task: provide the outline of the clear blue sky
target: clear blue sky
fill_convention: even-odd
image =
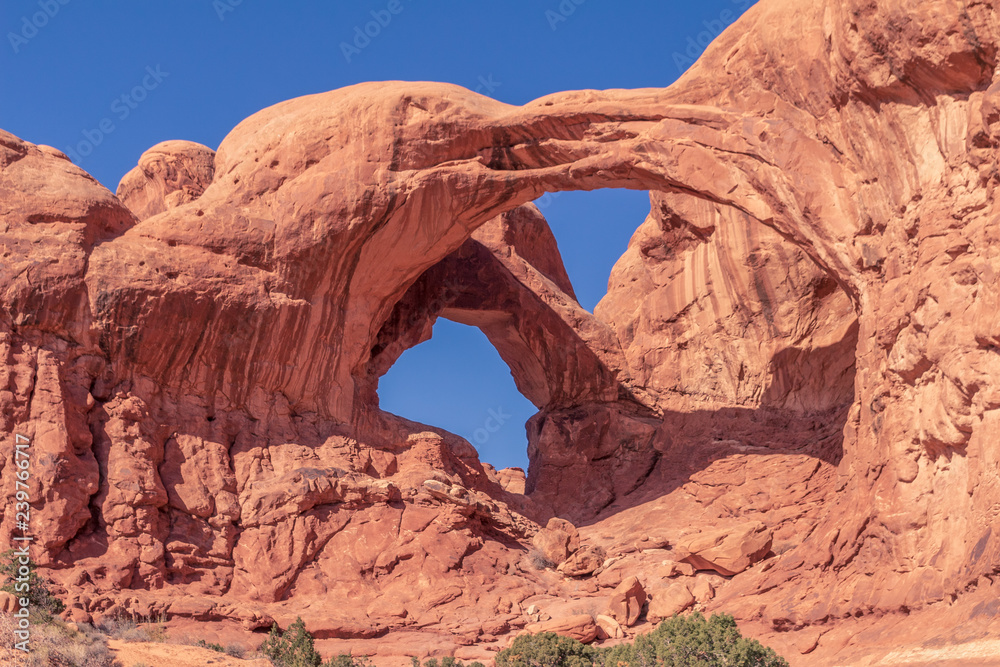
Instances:
[[[282,100],[371,80],[429,80],[455,83],[515,105],[561,90],[668,86],[709,40],[751,4],[751,0],[654,1],[566,0],[509,0],[505,2],[394,0],[267,2],[248,0],[145,0],[134,2],[95,2],[83,0],[5,0],[0,6],[0,127],[22,138],[71,152],[81,165],[112,190],[146,148],[166,139],[189,139],[216,148],[227,132],[246,116]],[[483,459],[499,466],[526,465],[524,422],[535,410],[517,391],[506,367],[478,330],[440,321],[433,339],[407,352],[380,384],[383,408],[461,434],[479,447]],[[562,193],[545,207],[582,305],[591,310],[606,290],[609,271],[649,208],[645,192]],[[502,412],[504,425],[481,444],[475,432],[485,424],[491,410]]]

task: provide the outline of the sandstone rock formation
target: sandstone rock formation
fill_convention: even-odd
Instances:
[[[618,622],[613,617],[601,614],[594,619],[597,626],[599,639],[619,639],[625,636],[624,630]]]
[[[681,576],[690,576],[694,575],[696,571],[694,566],[688,562],[678,562],[671,560],[663,561],[663,566],[660,570],[659,573],[662,578],[671,578]]]
[[[117,197],[141,220],[194,200],[201,196],[213,179],[215,152],[203,145],[187,141],[172,140],[160,143],[143,153],[139,159],[139,164],[123,177],[117,189]]]
[[[626,627],[634,625],[638,620],[647,599],[647,594],[637,577],[633,576],[624,580],[614,590],[609,600],[605,614],[615,620],[621,625]]]
[[[0,481],[8,501],[14,496],[14,433],[31,437],[36,558],[62,589],[75,618],[127,612],[259,627],[299,615],[332,650],[345,641],[376,643],[380,652],[470,651],[529,625],[522,602],[599,603],[631,576],[650,590],[666,576],[664,562],[699,554],[722,574],[700,604],[727,611],[777,645],[808,648],[810,664],[844,662],[872,626],[927,640],[898,619],[949,619],[940,642],[973,642],[994,632],[1000,549],[998,451],[993,435],[1000,417],[1000,300],[996,190],[1000,119],[997,11],[991,3],[762,0],[718,39],[688,73],[668,89],[562,92],[516,108],[443,83],[365,84],[281,103],[247,118],[212,152],[184,141],[151,148],[113,196],[58,152],[0,132]],[[540,409],[527,425],[530,465],[525,486],[479,462],[473,447],[457,436],[379,410],[377,380],[409,348],[427,338],[438,316],[481,327],[507,363],[520,390]],[[579,307],[550,231],[532,201],[546,192],[601,187],[649,189],[651,204],[594,315]],[[526,555],[536,537],[568,557],[583,542],[606,550],[601,571],[578,580],[532,566]],[[720,555],[684,540],[735,526],[755,526]],[[551,525],[580,525],[576,537],[549,541]],[[775,556],[742,571],[767,552],[754,536],[768,535]],[[11,536],[16,516],[3,508],[0,536]],[[567,607],[556,622],[588,615]]]
[[[598,637],[598,628],[593,617],[588,614],[582,614],[529,625],[524,630],[530,634],[536,634],[549,632],[572,638],[586,644],[593,642]]]
[[[651,599],[648,606],[647,619],[654,623],[670,618],[675,615],[683,612],[695,604],[696,598],[685,582],[676,582],[652,592]]]
[[[532,543],[544,558],[555,565],[561,564],[579,549],[580,545],[579,532],[573,524],[563,519],[553,518],[547,522],[546,526],[535,534]]]
[[[716,528],[690,535],[682,539],[677,546],[679,554],[684,554],[681,559],[682,563],[687,563],[700,570],[710,569],[727,576],[734,575],[744,571],[753,564],[763,559],[770,551],[774,538],[762,523],[756,522],[751,524]]]
[[[583,545],[564,561],[558,565],[557,570],[568,576],[577,577],[588,575],[593,573],[603,566],[606,558],[606,553],[605,549],[599,546],[591,545]]]

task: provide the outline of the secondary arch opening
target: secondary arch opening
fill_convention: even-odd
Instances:
[[[481,460],[499,469],[514,467],[528,470],[527,443],[524,424],[538,409],[517,390],[508,367],[485,335],[477,328],[441,318],[435,322],[431,339],[405,351],[379,382],[378,391],[381,409],[409,419],[444,429],[463,437],[476,447]]]
[[[480,227],[463,246],[424,273],[403,295],[372,349],[372,377],[385,375],[378,389],[382,409],[459,434],[479,449],[481,460],[497,467],[526,467],[525,442],[531,438],[532,457],[528,491],[557,510],[579,515],[596,513],[616,499],[629,503],[637,486],[616,471],[631,460],[638,480],[667,476],[649,485],[649,492],[664,492],[707,464],[698,453],[739,454],[745,449],[808,454],[835,464],[841,456],[843,419],[853,397],[855,316],[848,296],[814,260],[783,236],[735,208],[683,192],[602,191],[557,194],[514,209]],[[493,358],[511,405],[522,404],[521,414],[488,398],[455,410],[469,391],[452,379],[468,371],[445,332],[460,326],[441,319],[464,323],[466,333],[478,339],[477,357]],[[606,479],[608,487],[594,507],[581,509],[567,464],[589,479]],[[443,363],[417,370],[392,390],[402,367],[394,361],[420,347],[419,356],[437,349]],[[413,406],[413,399],[430,375],[444,376],[439,396],[454,388],[462,395]],[[630,454],[664,451],[686,465],[663,464]],[[517,444],[492,448],[507,438],[494,433],[516,422]],[[601,421],[605,413],[638,424],[608,429]],[[646,434],[653,408],[663,415],[662,426]],[[582,254],[572,243],[581,236],[598,248]],[[588,236],[588,226],[611,228],[606,236]],[[521,425],[541,409],[525,437]],[[409,404],[396,402],[394,390],[409,398]],[[597,415],[579,429],[580,415]],[[455,361],[458,370],[437,374]]]
[[[556,239],[563,264],[571,282],[578,302],[588,312],[593,313],[598,302],[606,296],[613,267],[625,253],[630,240],[650,210],[650,197],[647,191],[620,189],[602,189],[591,191],[565,191],[548,193],[534,202],[546,220]]]

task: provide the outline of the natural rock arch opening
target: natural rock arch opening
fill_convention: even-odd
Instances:
[[[751,468],[756,455],[803,455],[835,466],[843,456],[844,430],[854,398],[855,357],[858,338],[857,318],[851,298],[836,280],[811,257],[774,230],[732,208],[692,197],[687,193],[653,191],[650,212],[612,272],[608,293],[595,310],[596,320],[613,331],[621,357],[612,357],[617,380],[628,387],[616,401],[590,401],[581,405],[546,409],[528,424],[532,463],[527,487],[532,496],[562,514],[583,521],[606,510],[617,511],[665,494],[717,460],[733,457]]]
[[[716,458],[748,451],[804,454],[836,465],[843,453],[842,433],[853,398],[857,325],[853,302],[838,282],[810,256],[779,233],[730,206],[691,197],[689,193],[653,191],[649,212],[613,269],[608,291],[592,315],[579,305],[551,231],[536,205],[519,206],[478,228],[460,248],[419,277],[396,304],[372,349],[369,377],[377,379],[403,351],[426,339],[437,316],[481,328],[507,364],[518,388],[540,410],[527,424],[530,459],[527,490],[555,513],[582,519],[638,499],[624,500],[657,474],[666,480],[646,485],[644,497],[668,490]],[[581,502],[581,476],[587,479],[587,502]],[[664,463],[680,456],[684,466]]]
[[[537,409],[517,391],[507,366],[479,329],[442,318],[435,321],[431,338],[404,352],[388,372],[379,379],[379,406],[382,410],[416,421],[447,430],[464,438],[475,447],[482,462],[491,464],[497,469],[512,467],[528,470],[527,446],[524,425]]]
[[[558,243],[558,250],[572,285],[574,297],[586,311],[593,313],[597,304],[608,294],[609,280],[614,266],[625,252],[637,228],[650,212],[648,191],[613,188],[602,188],[594,190],[566,191],[548,193],[534,202],[546,221]]]
[[[567,304],[587,311],[576,316],[591,317],[596,304],[607,295],[609,274],[627,247],[636,227],[649,212],[649,192],[621,189],[549,193],[533,203],[538,212],[525,210],[505,223],[492,223],[475,236],[473,243],[492,250],[492,255],[461,250],[450,262],[464,265],[462,273],[470,282],[451,286],[456,290],[472,289],[474,295],[453,307],[445,307],[433,324],[435,335],[403,354],[379,380],[379,405],[383,410],[443,428],[463,436],[479,450],[481,459],[499,468],[515,466],[528,470],[527,445],[522,434],[524,423],[547,404],[533,406],[522,393],[508,391],[504,385],[512,375],[537,399],[552,396],[546,385],[545,358],[515,339],[509,328],[514,317],[515,303],[493,298],[476,291],[498,285],[492,261],[511,269],[510,255],[520,255],[531,271],[514,272],[513,279],[529,292],[543,292],[545,280],[551,280]],[[447,385],[471,387],[470,372],[497,384],[492,391],[494,397],[480,405],[468,405],[466,396]],[[418,376],[423,382],[432,376],[430,396],[417,398],[410,395]],[[454,408],[432,404],[447,395],[459,404]],[[519,432],[515,446],[509,433],[513,421]],[[491,358],[507,366],[502,373],[487,361]],[[497,345],[505,350],[505,356],[497,359]],[[507,435],[492,436],[499,425]],[[485,282],[479,276],[485,271],[492,276]],[[444,368],[435,368],[431,359],[437,359]],[[512,290],[509,284],[498,287],[499,291]],[[481,308],[472,302],[482,298]]]
[[[172,359],[197,356],[226,378],[225,394],[241,405],[256,391],[282,394],[297,411],[353,426],[362,438],[387,440],[378,425],[377,381],[404,351],[423,340],[437,316],[480,327],[511,369],[518,390],[542,411],[529,426],[529,446],[541,455],[533,466],[534,491],[552,496],[556,512],[575,501],[580,487],[558,494],[544,480],[572,480],[566,469],[608,468],[595,474],[608,502],[639,487],[668,449],[674,415],[771,408],[805,415],[851,399],[853,358],[852,326],[860,278],[836,234],[817,235],[817,210],[843,210],[842,193],[816,192],[824,207],[800,207],[791,197],[780,143],[749,127],[740,113],[689,104],[667,105],[647,92],[633,91],[613,100],[588,95],[585,101],[540,100],[517,111],[457,89],[442,98],[440,86],[396,84],[376,87],[364,85],[330,94],[324,105],[264,111],[232,133],[216,156],[216,178],[197,203],[199,214],[188,218],[182,209],[164,213],[159,224],[174,237],[203,216],[221,228],[231,222],[248,236],[210,247],[216,256],[231,253],[244,277],[220,311],[202,313],[222,330],[246,321],[243,303],[251,303],[265,337],[250,369],[227,339],[205,338],[204,349],[180,349],[167,356],[153,332],[123,348],[165,385],[188,382]],[[544,218],[530,202],[548,192],[619,188],[652,191],[652,209],[614,269],[608,296],[594,315],[579,307]],[[285,146],[283,128],[294,122],[317,132],[331,115],[364,113],[395,129],[381,139],[330,143],[318,133],[316,155],[304,160],[301,140]],[[360,150],[366,174],[351,176],[356,197],[331,198],[327,157]],[[842,368],[817,363],[818,372],[800,373],[815,351],[827,349]],[[247,164],[271,164],[266,178],[252,180]],[[258,278],[262,290],[286,299],[261,302],[251,293]],[[213,271],[228,278],[232,265],[218,264],[203,279],[215,286]],[[797,360],[791,370],[774,361],[780,353]],[[243,202],[239,214],[223,200],[230,195]],[[817,187],[828,180],[819,173],[804,181]],[[451,132],[453,116],[463,118],[463,132]],[[822,161],[795,167],[821,170]],[[607,506],[599,498],[587,512]]]

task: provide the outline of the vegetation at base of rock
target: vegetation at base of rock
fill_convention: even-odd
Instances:
[[[282,633],[276,623],[272,626],[268,638],[260,647],[261,653],[277,667],[369,667],[369,662],[364,658],[356,658],[346,654],[336,655],[324,663],[321,656],[315,649],[313,636],[306,630],[303,620],[299,617]]]
[[[29,609],[34,612],[41,612],[45,615],[57,615],[65,609],[65,605],[49,590],[50,582],[37,574],[36,566],[33,560],[28,557],[26,566],[20,560],[21,556],[13,548],[0,555],[0,575],[4,583],[0,589],[19,598],[26,597],[29,602]],[[26,577],[20,576],[19,569],[23,566],[28,568],[28,573]],[[23,584],[27,584],[26,591]]]
[[[715,667],[721,665],[728,667],[788,667],[788,663],[769,648],[756,641],[742,636],[732,616],[717,613],[708,619],[696,612],[686,616],[677,615],[663,622],[653,632],[637,637],[635,642],[604,649],[587,646],[573,639],[548,633],[519,636],[510,647],[497,654],[496,667]]]
[[[203,639],[199,639],[194,645],[198,647],[204,648],[238,658],[243,658],[246,652],[242,646],[237,644],[230,644],[227,646],[213,642],[207,642]]]
[[[329,661],[325,663],[325,667],[371,667],[371,664],[366,657],[356,657],[349,654],[339,654],[336,656],[331,657]]]
[[[528,552],[528,558],[532,566],[537,570],[544,570],[556,567],[555,563],[545,557],[545,555],[536,549],[533,549]]]
[[[45,623],[31,623],[30,652],[26,654],[14,648],[15,639],[14,630],[17,626],[16,619],[10,614],[0,613],[0,664],[16,664],[22,667],[121,667],[121,663],[116,661],[107,644],[107,638],[89,625],[81,624],[78,631],[55,616]],[[17,656],[17,662],[5,662],[5,658]]]
[[[275,622],[272,626],[268,639],[261,645],[261,651],[276,667],[319,667],[323,661],[320,655],[315,649],[313,638],[305,628],[304,623],[300,617],[282,633]]]
[[[603,651],[603,665],[609,666],[632,667],[651,665],[662,665],[666,667],[713,667],[717,665],[736,667],[788,667],[788,663],[771,649],[752,639],[743,638],[732,616],[725,614],[715,614],[707,620],[701,613],[696,612],[686,616],[677,615],[663,622],[651,633],[639,636],[634,643],[611,648]]]
[[[789,667],[787,662],[774,651],[755,640],[743,637],[731,615],[714,613],[708,620],[699,612],[688,615],[674,615],[648,634],[640,635],[634,642],[603,649],[586,645],[574,639],[550,632],[518,636],[507,649],[496,654],[496,667],[719,667]],[[306,629],[300,617],[282,634],[276,623],[260,650],[276,667],[370,667],[369,660],[345,654],[335,656],[324,662],[314,647],[313,637]],[[466,667],[464,663],[452,657],[426,659],[423,663],[413,656],[412,667]],[[202,641],[198,644],[222,652],[220,645],[206,644]],[[482,663],[473,662],[468,667],[483,667]]]
[[[166,617],[162,614],[155,617],[148,617],[131,614],[120,614],[102,618],[95,624],[96,630],[111,638],[135,643],[150,642],[163,642],[167,640],[167,633],[165,625]]]
[[[236,643],[231,643],[225,647],[225,653],[229,656],[242,659],[246,656],[247,652],[246,648],[242,644]]]
[[[435,658],[427,659],[422,665],[417,657],[411,658],[412,667],[467,667],[464,663],[452,657],[444,657],[439,661]],[[468,667],[484,667],[483,663],[477,661],[468,665]]]
[[[209,649],[217,652],[224,653],[226,652],[226,648],[220,644],[216,643],[207,642],[203,639],[200,639],[196,644],[196,646]]]
[[[496,667],[591,667],[596,664],[600,653],[599,649],[585,645],[576,640],[549,632],[532,635],[523,635],[516,638],[510,647],[497,654]]]

